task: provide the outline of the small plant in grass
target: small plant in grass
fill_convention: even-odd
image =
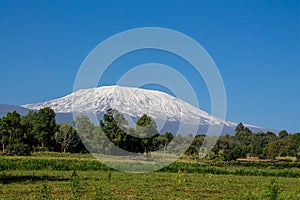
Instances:
[[[79,199],[80,193],[80,178],[75,170],[74,170],[71,176],[70,181],[71,191],[71,195],[70,199],[75,200]]]
[[[246,200],[257,200],[258,199],[257,196],[250,191],[249,191],[246,196],[245,199]]]
[[[112,173],[109,169],[107,177],[109,182],[110,182],[112,177]]]
[[[51,199],[51,192],[49,188],[48,188],[46,184],[41,184],[40,187],[40,199],[44,200],[48,200]]]
[[[106,188],[106,189],[101,185],[97,185],[97,182],[96,185],[94,187],[95,192],[92,197],[93,200],[111,200],[112,198],[111,190],[110,188]]]
[[[104,200],[104,197],[102,185],[98,186],[95,186],[95,192],[93,196],[93,200]]]
[[[270,183],[267,186],[266,192],[264,196],[269,199],[272,200],[278,200],[279,198],[279,196],[281,192],[281,188],[279,184],[279,183],[276,182],[274,178],[272,178]]]
[[[179,169],[177,173],[177,181],[178,185],[180,185],[185,182],[187,181],[187,173],[186,172]]]

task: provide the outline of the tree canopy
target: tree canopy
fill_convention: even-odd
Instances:
[[[100,121],[98,125],[92,123],[86,115],[76,117],[72,125],[66,124],[57,124],[55,118],[55,112],[50,108],[44,108],[37,111],[29,111],[27,115],[23,116],[16,112],[10,112],[5,116],[0,119],[0,138],[2,154],[6,154],[29,155],[31,151],[50,151],[73,152],[86,152],[110,154],[114,154],[114,146],[126,151],[131,152],[149,155],[154,151],[181,153],[183,148],[189,144],[189,148],[184,153],[191,156],[198,156],[203,154],[206,150],[202,148],[205,135],[176,135],[176,137],[170,132],[160,134],[157,130],[156,122],[149,116],[145,114],[138,118],[134,127],[128,127],[128,123],[122,113],[112,109],[108,109]],[[228,161],[243,157],[254,157],[275,159],[277,157],[283,157],[288,156],[300,158],[300,133],[290,134],[284,130],[280,131],[277,135],[271,131],[254,133],[240,122],[235,129],[235,136],[228,135],[220,136],[216,144],[212,150],[206,157],[210,159],[220,159]]]

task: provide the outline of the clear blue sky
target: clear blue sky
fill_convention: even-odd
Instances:
[[[57,1],[20,1],[0,0],[0,103],[21,105],[27,103],[35,103],[63,96],[72,92],[74,79],[82,61],[95,46],[107,38],[122,31],[139,27],[155,26],[173,29],[181,32],[193,38],[203,46],[215,61],[221,73],[225,84],[227,95],[227,119],[232,121],[248,123],[278,130],[285,129],[291,132],[300,132],[300,1],[281,1],[272,0],[230,1],[173,1]],[[130,67],[139,64],[150,62],[161,62],[171,65],[181,63],[176,58],[156,51],[149,54],[145,52],[137,52],[115,61],[120,65]],[[203,110],[210,111],[210,101],[208,93],[203,88],[201,81],[194,79],[195,83],[199,82],[199,91],[198,96]],[[103,80],[102,85],[112,85],[117,76],[112,75],[110,79]],[[116,63],[111,74],[118,74],[121,70]]]

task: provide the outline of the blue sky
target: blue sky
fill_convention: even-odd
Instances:
[[[129,29],[141,27],[164,27],[179,31],[193,38],[203,46],[213,59],[217,65],[223,78],[227,95],[227,119],[232,121],[248,123],[278,130],[285,129],[291,132],[300,131],[300,55],[300,1],[278,1],[274,0],[268,1],[258,0],[242,1],[120,1],[21,1],[0,0],[0,103],[15,104],[35,103],[63,96],[72,92],[75,76],[82,62],[91,50],[102,41],[115,34]],[[100,84],[107,85],[113,84],[124,70],[138,64],[153,62],[164,63],[179,69],[185,64],[176,57],[163,52],[149,51],[131,53],[117,60],[106,78]],[[191,81],[197,85],[197,94],[202,109],[210,112],[210,102],[209,95],[202,79],[191,76]],[[188,70],[182,70],[182,73],[193,74]]]

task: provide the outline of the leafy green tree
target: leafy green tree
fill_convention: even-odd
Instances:
[[[7,143],[8,139],[8,136],[6,128],[5,122],[1,117],[0,119],[0,134],[1,140],[2,152],[6,151],[5,150],[5,146],[8,142]]]
[[[300,160],[300,133],[296,133],[292,135],[292,142],[294,146],[296,154],[297,161],[299,162]]]
[[[147,138],[158,134],[157,130],[157,126],[155,121],[149,116],[148,116],[145,114],[144,114],[137,120],[136,125],[136,132],[140,138]]]
[[[279,156],[288,156],[297,157],[297,155],[300,151],[300,134],[298,133],[294,134],[289,135],[283,139],[279,140],[278,141],[277,148],[279,148]]]
[[[275,159],[276,157],[280,155],[280,153],[282,150],[283,141],[279,140],[277,141],[275,141],[268,144],[266,146],[263,150],[263,154],[265,158],[271,159]]]
[[[240,122],[235,129],[235,134],[236,134],[240,132],[244,131],[245,127],[243,124],[243,123]]]
[[[55,141],[54,137],[56,132],[58,128],[55,117],[56,115],[53,109],[47,107],[39,110],[36,115],[32,125],[32,132],[39,144],[37,145],[41,148],[39,149],[50,148],[54,146],[55,146]]]
[[[172,133],[168,132],[164,133],[166,134],[159,134],[154,136],[154,138],[152,135],[153,139],[153,149],[151,150],[163,150],[163,153],[166,153],[166,149],[167,145],[171,142],[174,137]]]
[[[144,151],[142,144],[142,139],[138,137],[137,136],[135,129],[131,127],[128,127],[126,130],[126,142],[124,147],[122,148],[125,150],[131,152],[139,153],[143,153]]]
[[[223,154],[223,158],[225,161],[229,161],[234,160],[233,154],[231,149],[227,149],[225,150],[224,150]]]
[[[91,149],[89,150],[95,153],[108,154],[111,152],[112,146],[110,142],[108,142],[108,140],[101,128],[100,126],[96,126],[92,133],[93,135],[93,139],[89,141]]]
[[[232,149],[226,149],[223,154],[223,158],[225,161],[229,161],[238,159],[239,158],[246,158],[247,153],[246,149],[242,147],[236,146],[235,148],[231,150]]]
[[[184,153],[188,155],[201,156],[206,154],[205,149],[206,148],[201,148],[202,145],[205,137],[205,135],[196,135],[194,139],[193,140],[192,144],[190,145],[188,149],[188,150]]]
[[[263,149],[269,142],[266,137],[266,134],[262,132],[257,132],[259,133],[253,133],[250,137],[250,144],[248,146],[248,154],[253,157],[261,157],[263,153]]]
[[[5,151],[5,147],[7,144],[20,143],[22,142],[23,138],[23,127],[20,122],[21,122],[21,118],[20,114],[15,111],[7,113],[7,115],[1,119],[0,126],[0,133],[1,137],[2,149],[3,153]]]
[[[146,155],[153,150],[155,150],[154,139],[154,138],[159,136],[159,134],[157,130],[157,126],[156,123],[151,117],[144,114],[137,120],[136,125],[136,133],[138,137],[142,139],[142,144],[144,151],[146,154]]]
[[[28,144],[30,147],[34,147],[38,145],[39,142],[38,141],[35,136],[34,127],[34,126],[37,122],[38,116],[37,111],[33,111],[31,109],[25,116],[21,118],[21,123],[24,128],[24,143]]]
[[[119,147],[122,148],[126,145],[126,134],[125,132],[127,124],[128,124],[123,115],[116,110],[112,109],[108,109],[110,110],[107,110],[103,117],[103,120],[100,120],[100,126],[104,134],[108,137],[110,141]]]
[[[279,138],[282,139],[286,138],[289,134],[288,133],[286,130],[281,130],[279,133]]]
[[[76,130],[80,136],[84,141],[88,141],[93,140],[93,131],[96,127],[89,119],[87,116],[81,115],[83,116],[77,116],[74,121],[74,125]]]
[[[239,123],[235,130],[236,134],[235,132],[235,139],[240,142],[240,144],[244,146],[248,146],[251,142],[252,131],[246,127],[241,123]]]

